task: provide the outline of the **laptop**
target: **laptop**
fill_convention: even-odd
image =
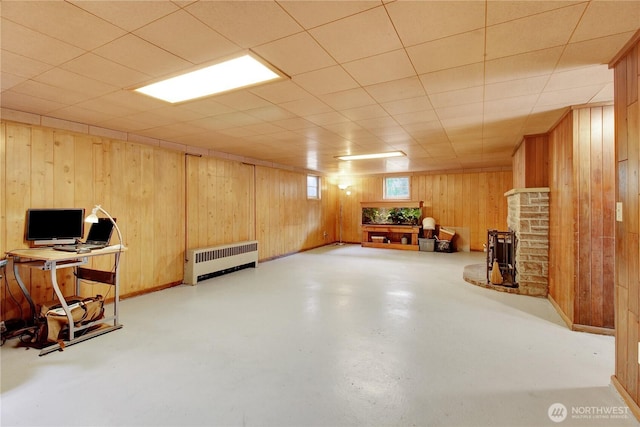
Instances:
[[[90,250],[103,248],[109,245],[109,243],[114,227],[110,219],[106,218],[99,218],[97,223],[92,223],[86,240],[85,242],[79,242],[75,244],[67,245],[58,245],[54,246],[54,249],[63,251],[76,252],[80,249]]]

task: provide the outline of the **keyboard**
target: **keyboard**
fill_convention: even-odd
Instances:
[[[94,244],[80,243],[82,244],[61,245],[57,245],[52,248],[60,251],[72,252],[76,252],[83,249],[87,250],[100,249],[106,246],[99,244]]]

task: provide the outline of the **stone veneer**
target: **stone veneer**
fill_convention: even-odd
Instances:
[[[517,245],[515,257],[516,261],[516,279],[518,286],[516,293],[535,296],[547,296],[548,292],[549,250],[549,188],[522,188],[509,190],[505,195],[508,201],[508,211],[507,224],[510,230],[515,232]]]

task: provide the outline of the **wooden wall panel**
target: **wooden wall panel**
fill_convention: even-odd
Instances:
[[[638,341],[640,293],[640,242],[639,238],[640,174],[640,125],[639,88],[640,76],[638,64],[640,60],[640,31],[619,55],[612,66],[614,71],[615,116],[616,172],[616,199],[623,204],[623,221],[615,223],[616,235],[615,248],[616,272],[615,279],[616,361],[615,374],[613,383],[618,388],[636,416],[640,416],[639,396],[640,384],[638,373]]]
[[[550,232],[549,261],[549,295],[574,328],[583,326],[597,328],[613,329],[615,323],[613,307],[613,298],[615,262],[614,184],[615,180],[613,132],[613,106],[596,106],[573,109],[549,132]]]
[[[550,217],[549,230],[550,237],[549,254],[549,294],[572,324],[574,320],[574,311],[573,307],[575,298],[574,279],[574,253],[576,248],[574,244],[573,155],[573,124],[572,113],[568,113],[550,133],[549,144]]]
[[[548,134],[542,135],[528,135],[524,137],[520,145],[517,149],[512,158],[512,165],[514,176],[514,188],[526,188],[549,187],[549,149]]]
[[[187,241],[187,249],[194,249],[255,239],[255,224],[254,177],[254,166],[233,161],[208,157],[202,157],[186,155]]]
[[[29,208],[60,207],[84,207],[88,214],[95,204],[100,204],[116,218],[129,250],[122,258],[122,296],[132,295],[180,282],[183,275],[184,239],[184,154],[158,148],[18,123],[2,122],[2,204],[3,208],[1,250],[27,247],[24,237],[25,212]],[[49,275],[37,270],[20,268],[34,301],[44,301],[52,297]],[[3,318],[18,317],[21,307],[26,315],[27,303],[22,299],[20,308],[8,298],[3,288],[1,304]],[[59,272],[58,279],[66,293],[72,293],[73,279],[71,272],[65,269]],[[100,293],[108,296],[109,287],[101,285],[87,285],[82,288],[85,295]],[[93,260],[95,268],[111,269],[112,260]],[[12,274],[8,274],[9,286],[14,295],[21,296]]]
[[[335,187],[321,178],[321,200],[308,200],[306,194],[306,183],[307,175],[303,173],[260,166],[255,166],[255,199],[256,237],[259,242],[259,259],[264,260],[320,246],[336,241],[335,225],[337,221],[337,193]]]
[[[494,228],[502,230],[507,229],[507,201],[503,194],[512,188],[512,171],[506,171],[415,174],[411,175],[411,200],[424,201],[423,216],[433,217],[440,226],[468,228],[470,242],[459,242],[468,244],[471,250],[482,250],[487,236],[487,229]],[[343,228],[344,241],[358,243],[361,239],[361,214],[360,201],[382,201],[383,176],[368,176],[354,179],[351,188],[352,194],[347,200],[350,224]]]

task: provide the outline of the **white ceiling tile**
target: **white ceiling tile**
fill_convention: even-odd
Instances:
[[[105,1],[68,0],[70,3],[91,13],[127,31],[132,31],[158,19],[179,9],[173,2],[167,1],[154,1],[152,8],[149,1],[130,0]]]
[[[428,42],[407,48],[407,52],[418,74],[422,74],[445,69],[453,68],[480,62],[484,60],[484,47],[485,43],[484,30],[473,31]]]
[[[347,63],[343,65],[350,75],[362,86],[368,86],[380,83],[403,79],[408,77],[415,76],[415,72],[404,50],[400,49],[395,51],[381,54]]]
[[[298,75],[293,77],[292,81],[312,94],[317,95],[338,92],[358,87],[356,82],[341,66],[334,66]]]
[[[184,11],[177,11],[136,30],[133,34],[193,64],[200,64],[240,52],[241,48],[207,26],[196,18]],[[202,46],[208,47],[204,50]]]
[[[394,80],[367,86],[364,88],[374,99],[380,103],[401,99],[418,97],[426,94],[420,81],[416,76]]]
[[[357,122],[363,120],[375,118],[384,118],[389,117],[388,113],[378,104],[374,104],[365,106],[347,109],[341,111],[342,114],[352,120]]]
[[[290,80],[284,80],[254,87],[247,90],[267,100],[272,103],[277,104],[285,102],[292,101],[309,97],[309,93]]]
[[[170,73],[174,73],[178,71],[191,71],[192,64],[132,34],[128,34],[124,36],[98,48],[93,51],[97,55],[122,65],[152,76],[164,77]]]
[[[354,88],[356,89],[351,89],[319,96],[323,101],[333,108],[338,110],[355,108],[375,104],[375,100],[362,88]]]
[[[581,105],[586,103],[601,91],[603,85],[596,85],[594,86],[588,86],[576,87],[569,89],[558,90],[546,92],[543,92],[540,96],[536,104],[537,107],[554,106],[559,104],[572,105]]]
[[[201,1],[185,7],[185,10],[230,40],[245,48],[249,48],[300,32],[302,28],[275,2],[260,1]]]
[[[87,53],[76,58],[61,65],[61,68],[67,71],[116,86],[123,89],[135,86],[150,78],[148,75],[125,66],[108,60],[92,53]]]
[[[63,89],[90,94],[92,98],[111,93],[119,89],[118,87],[67,71],[61,68],[54,68],[39,75],[33,80]]]
[[[450,91],[484,85],[484,63],[478,61],[478,63],[466,65],[460,67],[450,68],[445,70],[437,71],[420,75],[420,79],[426,89],[427,93],[431,94]]]
[[[405,46],[409,46],[483,28],[485,24],[485,3],[478,1],[395,1],[386,7],[396,29]]]
[[[438,109],[446,107],[482,102],[484,95],[484,86],[477,86],[475,87],[467,88],[458,90],[438,93],[430,95],[430,100],[434,107]]]
[[[8,51],[33,60],[53,65],[59,65],[74,58],[85,52],[82,49],[12,22],[2,17],[0,24],[0,37],[3,51]]]
[[[549,75],[552,73],[561,56],[563,49],[562,47],[558,47],[534,52],[533,52],[487,61],[485,65],[486,82],[487,84],[511,80],[521,79],[538,76]]]
[[[608,1],[597,0],[588,3],[586,10],[572,36],[571,42],[583,41],[625,32],[629,32],[633,33],[640,28],[640,2],[636,0],[629,1],[621,0],[606,0]]]
[[[380,0],[369,0],[347,1],[343,0],[325,1],[313,1],[285,0],[279,2],[280,6],[284,8],[295,20],[308,29],[333,21],[338,20],[381,5]]]
[[[542,91],[549,80],[549,76],[539,76],[522,79],[512,80],[497,83],[487,84],[484,89],[484,98],[486,101],[490,101],[515,97],[525,95],[537,94]]]
[[[405,113],[409,113],[419,111],[432,110],[433,107],[428,97],[424,96],[419,96],[421,97],[410,98],[398,100],[390,101],[381,104],[387,112],[392,115]]]
[[[91,50],[125,34],[124,30],[93,15],[67,2],[34,1],[16,2],[9,1],[2,4],[2,16],[14,22],[41,33],[47,34],[55,39],[83,49]]]
[[[545,12],[566,7],[579,3],[584,3],[584,0],[568,0],[554,1],[550,0],[540,1],[529,1],[525,0],[515,1],[489,0],[486,5],[487,11],[487,25],[492,25],[515,20],[532,15],[536,15]]]
[[[0,89],[3,91],[10,89],[28,80],[27,78],[19,76],[6,72],[0,72]]]
[[[292,76],[314,70],[331,66],[336,65],[336,61],[332,59],[326,51],[306,32],[302,32],[258,46],[254,50],[262,57],[289,76]]]
[[[549,91],[561,90],[576,87],[595,85],[599,85],[603,86],[613,82],[613,70],[609,69],[607,65],[595,65],[567,71],[553,73],[550,77],[548,82],[544,90]]]
[[[488,60],[560,46],[568,42],[585,8],[585,4],[579,4],[567,7],[487,27],[486,42],[486,54]]]
[[[613,59],[612,52],[619,52],[633,35],[633,32],[625,32],[605,37],[568,44],[564,50],[561,58],[556,68],[558,70],[578,68],[594,64],[607,64]]]
[[[400,49],[402,45],[392,24],[389,20],[385,8],[377,7],[337,21],[332,22],[310,30],[310,34],[339,62],[346,62],[394,50]]]

